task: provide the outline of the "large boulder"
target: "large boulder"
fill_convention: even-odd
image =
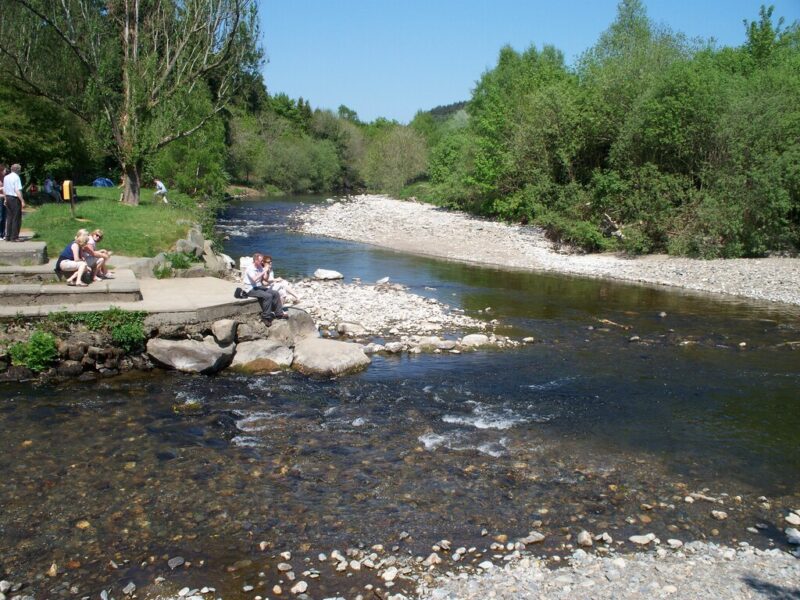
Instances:
[[[212,332],[218,343],[223,346],[226,346],[235,341],[238,323],[232,319],[222,319],[213,323],[212,328]]]
[[[163,366],[176,369],[184,372],[209,374],[217,372],[230,364],[235,350],[235,344],[230,344],[224,347],[217,344],[212,336],[207,336],[202,342],[193,340],[167,340],[155,337],[147,342],[147,353],[153,361]]]
[[[352,337],[356,337],[364,335],[367,333],[367,329],[362,325],[358,323],[348,322],[340,322],[337,327],[337,332],[342,335],[347,335]]]
[[[231,368],[246,373],[254,373],[277,370],[290,367],[293,359],[293,353],[291,349],[272,340],[266,339],[241,343],[237,346],[235,355],[231,364]]]
[[[183,253],[191,255],[198,257],[202,256],[203,248],[190,240],[185,239],[181,239],[176,242],[176,251],[179,253]]]
[[[333,270],[321,269],[317,269],[313,275],[315,279],[322,280],[333,280],[342,279],[345,277],[340,273]]]
[[[307,375],[315,375],[331,377],[363,369],[370,364],[371,360],[364,352],[362,347],[356,344],[319,338],[305,337],[296,342],[293,368]]]
[[[306,311],[289,307],[287,314],[289,319],[278,319],[274,320],[267,333],[269,339],[280,343],[285,346],[294,347],[299,340],[306,337],[319,337],[319,332],[313,319]]]
[[[464,336],[461,342],[462,346],[471,347],[476,347],[483,346],[491,344],[490,343],[489,337],[484,334],[475,333],[477,334],[471,334]]]

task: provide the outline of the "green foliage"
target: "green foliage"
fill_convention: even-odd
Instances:
[[[32,0],[16,4],[13,10],[4,10],[0,25],[0,78],[13,83],[15,88],[31,97],[44,97],[83,120],[126,177],[125,203],[137,205],[143,170],[160,150],[196,134],[230,102],[241,85],[252,89],[252,77],[260,65],[257,4],[251,0],[227,0],[180,3],[180,7],[154,5],[144,0],[133,0],[120,5],[91,2]],[[195,172],[192,183],[184,189],[213,188],[218,182],[206,180],[207,174]],[[182,158],[192,159],[193,149],[186,146]],[[172,157],[175,165],[182,157]]]
[[[58,356],[58,351],[55,337],[51,333],[35,330],[31,335],[27,342],[18,342],[9,347],[9,353],[13,365],[26,367],[35,372],[40,372],[45,370],[55,361]]]
[[[458,111],[441,120],[430,113],[418,113],[411,126],[431,144],[428,168],[430,186],[419,188],[423,196],[445,205],[517,222],[540,224],[552,238],[593,250],[621,248],[632,254],[663,252],[708,257],[761,256],[774,251],[793,252],[800,250],[800,27],[796,22],[784,29],[782,20],[773,21],[771,8],[761,8],[759,21],[747,24],[747,43],[739,48],[717,48],[652,25],[640,0],[621,0],[616,20],[571,71],[557,50],[548,47],[520,52],[503,47],[496,66],[482,75],[469,102],[467,126],[448,129]]]
[[[147,313],[140,311],[128,311],[112,307],[106,311],[100,311],[81,313],[70,313],[62,312],[49,314],[46,320],[47,327],[55,329],[77,324],[81,324],[91,331],[102,331],[109,334],[114,344],[129,353],[141,350],[146,339],[144,328],[144,320]]]
[[[167,264],[159,264],[153,267],[153,276],[157,279],[168,279],[172,277],[174,273],[172,266]]]
[[[180,139],[159,150],[145,168],[144,181],[151,182],[155,176],[164,181],[169,189],[177,188],[194,197],[217,198],[223,195],[228,179],[227,174],[224,169],[226,154],[224,125],[220,117],[216,117],[211,119],[189,138]],[[212,110],[212,100],[207,90],[198,85],[198,92],[192,95],[184,108],[185,127],[188,127],[202,115]]]
[[[174,252],[172,253],[166,253],[166,257],[173,269],[186,269],[190,267],[192,262],[197,262],[195,257],[186,253],[180,252]]]
[[[71,178],[77,175],[94,173],[98,162],[97,149],[93,147],[91,135],[79,120],[59,107],[41,99],[22,96],[0,81],[0,157],[11,158],[23,165],[25,184],[36,180],[40,185],[49,172],[59,179]]]
[[[407,183],[424,174],[427,162],[427,148],[423,138],[411,128],[394,126],[377,133],[369,146],[363,161],[362,173],[369,189],[397,194]]]
[[[141,323],[124,323],[113,327],[111,330],[111,335],[112,341],[126,352],[129,353],[141,350],[143,347],[143,343],[146,337]]]

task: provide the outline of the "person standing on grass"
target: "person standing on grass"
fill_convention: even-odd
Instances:
[[[281,298],[279,292],[266,287],[269,273],[264,266],[264,255],[256,252],[253,256],[253,262],[245,271],[243,279],[243,289],[237,288],[234,295],[238,298],[251,297],[257,298],[262,310],[261,318],[268,327],[272,324],[272,320],[276,318],[281,319],[287,318],[283,312]]]
[[[6,214],[5,204],[2,184],[0,182],[0,242],[1,241],[5,240]],[[0,181],[2,182],[6,173],[6,168],[5,164],[0,164]]]
[[[18,242],[21,225],[22,211],[25,207],[25,203],[22,190],[22,184],[19,175],[21,168],[21,164],[13,164],[10,172],[4,176],[3,183],[3,190],[6,213],[6,217],[5,240],[11,242]]]
[[[164,203],[168,205],[167,194],[167,189],[162,181],[158,179],[154,179],[154,181],[156,188],[154,195],[157,198],[161,197]]]

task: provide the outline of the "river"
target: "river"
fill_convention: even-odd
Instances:
[[[483,319],[498,319],[497,333],[538,341],[518,348],[453,355],[376,356],[366,372],[330,381],[309,379],[293,373],[259,377],[224,374],[210,378],[161,372],[129,375],[95,383],[54,386],[5,385],[0,406],[0,577],[22,582],[35,597],[93,597],[135,581],[143,598],[208,584],[223,598],[267,597],[280,578],[278,552],[291,551],[295,571],[320,570],[308,592],[315,598],[338,595],[351,598],[377,579],[366,570],[345,576],[318,562],[317,553],[379,544],[399,555],[428,555],[432,544],[445,537],[457,545],[485,550],[496,536],[521,537],[537,525],[547,537],[536,554],[567,555],[581,529],[625,541],[629,535],[652,532],[661,537],[783,547],[784,509],[800,507],[800,355],[787,343],[800,340],[797,309],[598,280],[496,270],[393,253],[365,245],[302,235],[287,228],[300,205],[325,201],[310,197],[233,203],[219,222],[228,253],[236,258],[257,250],[272,254],[278,275],[297,279],[325,267],[369,283],[385,276]],[[187,562],[172,571],[166,561],[179,556]],[[726,520],[712,518],[711,510],[725,510]]]

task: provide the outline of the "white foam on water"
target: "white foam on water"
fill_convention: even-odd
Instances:
[[[360,427],[364,426],[367,422],[367,420],[362,417],[357,417],[359,418],[354,419],[351,424],[355,427]]]
[[[231,439],[231,444],[241,447],[259,447],[263,446],[263,441],[258,438],[251,436],[236,436]]]
[[[267,430],[270,426],[271,421],[280,416],[276,413],[266,412],[255,412],[246,414],[240,419],[236,421],[236,425],[239,430],[252,433]]]
[[[492,457],[497,458],[507,454],[508,448],[507,444],[508,442],[507,438],[502,438],[497,441],[487,442],[479,445],[477,449],[480,453],[488,455]]]
[[[575,377],[565,377],[538,384],[530,384],[524,387],[537,391],[546,391],[558,388],[567,383],[575,380]]]
[[[425,450],[434,450],[442,446],[449,447],[452,442],[452,436],[444,435],[431,432],[419,436],[418,440],[423,443]]]
[[[514,412],[513,410],[505,408],[494,408],[478,403],[472,403],[474,407],[472,414],[460,415],[445,414],[442,419],[445,423],[470,426],[479,429],[487,429],[504,430],[509,429],[519,424],[529,421],[532,417],[527,417]]]

